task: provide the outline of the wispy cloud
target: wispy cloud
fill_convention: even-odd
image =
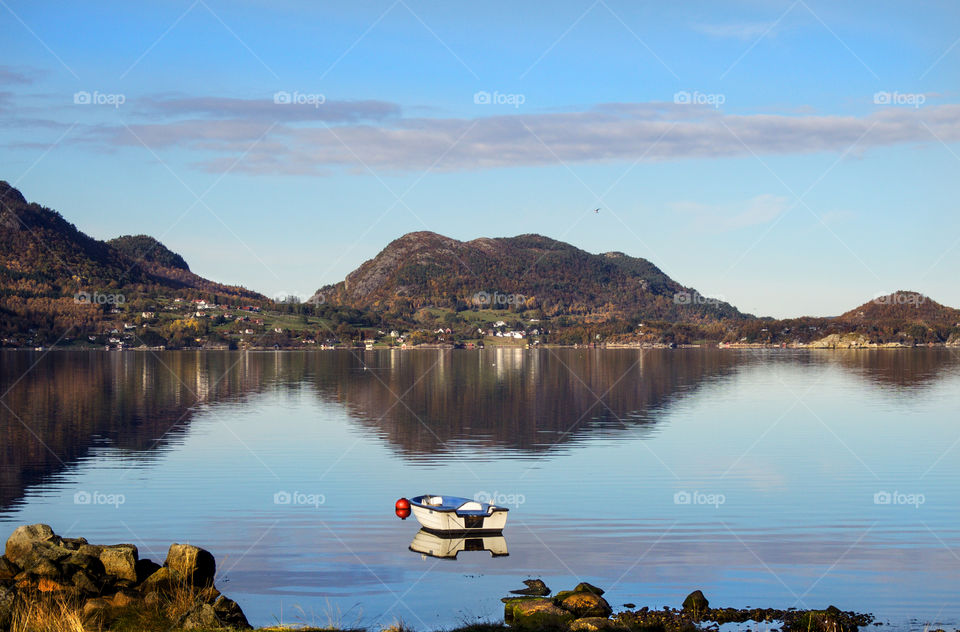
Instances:
[[[241,119],[268,120],[276,122],[287,121],[322,121],[334,123],[353,122],[368,120],[376,121],[399,116],[402,110],[398,104],[378,100],[338,101],[327,102],[323,94],[304,95],[299,100],[299,93],[280,92],[271,98],[249,99],[218,97],[150,97],[139,99],[136,103],[138,110],[149,115],[178,116],[186,115],[217,119]]]
[[[674,203],[670,206],[677,212],[686,215],[695,220],[698,227],[709,230],[731,230],[767,224],[783,214],[789,207],[787,197],[762,194],[741,202],[718,204],[707,204],[698,202],[684,201]]]
[[[34,77],[21,70],[15,69],[9,66],[0,66],[0,85],[4,85],[17,84],[26,85],[34,83]]]
[[[764,36],[770,37],[776,35],[777,25],[773,22],[743,22],[739,23],[715,24],[695,24],[692,28],[696,31],[716,38],[730,38],[745,41],[749,41]]]
[[[704,105],[659,102],[602,104],[576,111],[500,115],[474,118],[404,117],[400,105],[383,101],[328,101],[315,105],[217,97],[154,97],[128,102],[132,116],[122,125],[114,118],[78,127],[75,141],[107,149],[146,144],[153,149],[178,148],[193,153],[194,163],[209,172],[221,173],[241,154],[250,151],[235,169],[253,174],[328,174],[338,168],[404,171],[428,168],[444,171],[599,162],[710,159],[755,155],[789,155],[844,151],[856,143],[857,152],[893,145],[960,141],[960,105],[879,108],[863,116],[808,114],[732,114]]]

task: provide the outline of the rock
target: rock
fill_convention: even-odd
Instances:
[[[174,587],[175,581],[169,568],[165,567],[161,567],[140,584],[138,588],[143,593],[158,593],[167,594],[171,592]]]
[[[13,579],[20,571],[19,567],[12,562],[5,556],[0,556],[0,580],[4,580]]]
[[[175,627],[177,629],[188,630],[218,628],[222,626],[211,604],[201,603],[180,618]]]
[[[598,596],[602,596],[605,591],[602,589],[586,582],[581,582],[575,587],[573,592],[587,592],[592,593]]]
[[[99,558],[100,554],[105,547],[100,545],[95,545],[85,544],[77,547],[77,552],[92,557]]]
[[[17,594],[17,589],[13,587],[4,588],[0,587],[0,630],[6,630],[10,629],[12,621],[14,607],[16,602]]]
[[[109,601],[112,607],[117,608],[123,608],[135,603],[137,602],[137,598],[124,591],[119,591],[110,598]]]
[[[137,579],[137,584],[141,583],[162,567],[160,565],[148,559],[141,559],[136,562],[136,567],[135,567]]]
[[[68,587],[48,578],[40,578],[37,583],[37,590],[41,592],[53,592],[62,593],[68,591]]]
[[[81,617],[87,625],[92,626],[100,627],[103,623],[111,607],[110,603],[105,598],[93,598],[85,602],[81,612]]]
[[[5,557],[19,567],[24,568],[22,561],[32,552],[34,543],[41,542],[47,542],[56,536],[49,525],[44,524],[22,525],[13,531],[6,543]]]
[[[88,541],[84,538],[80,537],[81,538],[62,538],[61,546],[70,550],[74,551],[78,550],[80,546],[87,545]]]
[[[600,630],[604,630],[615,627],[616,623],[605,617],[588,617],[576,619],[570,624],[569,629],[572,632],[596,632]]]
[[[685,598],[682,604],[682,610],[693,612],[696,615],[703,613],[709,608],[709,602],[702,592],[701,590],[695,590]]]
[[[26,562],[28,565],[25,569],[29,574],[37,577],[57,579],[63,577],[63,571],[61,567],[51,560],[43,557],[39,557],[35,560],[30,560]]]
[[[636,607],[636,604],[630,603],[624,603],[623,606],[625,608],[632,609]]]
[[[536,596],[545,596],[549,595],[551,591],[541,579],[529,579],[522,582],[528,587],[524,589],[509,591],[513,594]]]
[[[221,596],[220,591],[213,586],[210,586],[199,591],[197,595],[198,599],[206,603],[214,604]]]
[[[86,573],[90,578],[102,578],[105,574],[105,567],[99,558],[78,552],[74,552],[61,563],[65,574],[71,576],[77,572],[82,571]]]
[[[212,554],[204,549],[192,545],[175,543],[170,546],[165,564],[174,575],[185,579],[195,586],[207,586],[213,584],[216,568],[215,560]]]
[[[95,596],[101,593],[102,586],[95,581],[93,579],[86,571],[81,569],[72,574],[71,581],[72,585],[77,588],[80,592],[90,596]]]
[[[234,601],[225,597],[220,596],[213,605],[214,611],[222,623],[238,629],[250,629],[251,627],[246,618],[239,605]]]
[[[574,619],[572,614],[554,605],[551,599],[519,599],[512,600],[505,605],[505,621],[511,625],[520,629],[533,631],[563,628]]]
[[[560,601],[557,605],[565,610],[574,614],[578,618],[607,617],[612,613],[612,609],[606,600],[602,597],[591,592],[574,592]]]
[[[110,546],[104,547],[100,553],[99,558],[107,574],[136,584],[137,579],[136,564],[138,560],[138,551],[137,547],[131,544],[119,544]]]

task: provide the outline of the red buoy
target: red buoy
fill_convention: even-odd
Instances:
[[[395,512],[398,517],[404,520],[410,516],[411,514],[410,502],[405,498],[401,498],[396,501],[395,506]]]

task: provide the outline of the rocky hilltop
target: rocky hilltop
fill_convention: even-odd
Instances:
[[[568,315],[590,319],[625,318],[649,318],[700,323],[749,318],[730,304],[702,296],[696,290],[676,282],[649,261],[619,252],[592,254],[563,242],[532,233],[508,238],[480,238],[465,242],[427,231],[410,233],[397,239],[339,283],[319,289],[313,300],[351,307],[407,315],[425,307],[453,308],[475,306],[497,309],[539,309],[547,317]]]
[[[238,604],[219,593],[214,584],[216,565],[213,555],[201,548],[187,544],[172,543],[163,566],[148,559],[140,559],[137,547],[131,544],[95,545],[82,538],[60,537],[46,524],[19,526],[7,540],[4,555],[0,557],[0,630],[40,629],[46,621],[60,621],[68,629],[108,629],[121,621],[132,629],[179,629],[250,628]]]

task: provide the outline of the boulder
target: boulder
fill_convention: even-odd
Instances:
[[[70,587],[48,578],[40,578],[37,582],[37,589],[39,592],[50,593],[61,593],[72,592]]]
[[[107,574],[132,583],[136,583],[137,579],[136,564],[138,560],[138,548],[131,544],[118,544],[105,547],[100,552],[99,559]]]
[[[570,632],[597,632],[601,630],[606,630],[616,626],[615,622],[605,617],[588,617],[576,619],[570,623],[569,628]]]
[[[86,555],[97,558],[99,558],[100,554],[105,547],[100,545],[83,544],[77,548],[77,552]]]
[[[607,617],[612,613],[612,609],[606,600],[602,597],[591,592],[574,592],[560,601],[557,605],[563,609],[573,614],[578,618]]]
[[[13,531],[6,543],[5,555],[7,559],[23,569],[22,561],[32,552],[34,543],[41,542],[48,542],[56,536],[51,527],[45,524],[22,525]]]
[[[71,580],[72,585],[78,589],[82,593],[89,596],[95,596],[100,594],[102,589],[101,584],[96,581],[85,571],[81,569],[73,573]]]
[[[212,554],[204,549],[192,545],[175,543],[170,546],[165,564],[176,577],[184,579],[195,586],[207,586],[213,584],[216,568],[215,560]]]
[[[74,551],[78,550],[80,546],[87,545],[88,541],[84,538],[80,537],[81,538],[61,538],[61,546],[70,550]]]
[[[110,605],[115,608],[123,608],[135,603],[138,599],[134,596],[124,591],[119,591],[109,599]]]
[[[75,552],[61,562],[65,574],[70,576],[79,571],[83,571],[89,576],[99,578],[105,574],[105,567],[99,558],[78,552]]]
[[[240,607],[236,602],[221,595],[213,605],[214,612],[222,623],[237,629],[250,629],[251,627]]]
[[[176,622],[175,629],[189,630],[200,629],[210,629],[223,627],[217,616],[213,606],[205,603],[201,603],[185,614]]]
[[[20,571],[19,567],[18,567],[5,556],[0,556],[0,580],[6,580],[13,579]]]
[[[529,579],[522,582],[528,587],[524,589],[514,590],[510,591],[512,594],[536,596],[545,596],[549,595],[551,591],[541,579]]]
[[[704,613],[709,607],[709,602],[702,592],[701,590],[695,590],[685,598],[682,604],[682,609],[685,611],[691,612],[697,615]]]
[[[141,559],[136,562],[135,572],[136,570],[137,584],[141,583],[162,567],[158,564],[149,559]]]
[[[51,560],[40,556],[25,562],[25,570],[29,575],[42,578],[58,579],[63,576],[63,570],[58,564]]]
[[[93,598],[85,602],[81,612],[81,618],[88,626],[99,627],[104,623],[111,608],[110,602],[103,598]]]
[[[573,592],[587,592],[592,593],[598,596],[602,596],[605,591],[602,589],[586,582],[581,582],[574,588]]]
[[[169,568],[165,567],[161,567],[141,583],[138,587],[141,593],[152,593],[169,594],[173,589],[175,585],[175,580]]]
[[[507,602],[505,606],[505,621],[516,628],[533,631],[558,629],[563,628],[575,618],[572,614],[558,607],[549,599],[518,599]]]

